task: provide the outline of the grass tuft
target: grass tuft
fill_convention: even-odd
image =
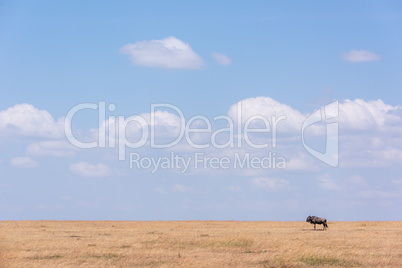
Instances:
[[[305,257],[300,259],[300,261],[308,265],[313,266],[341,266],[346,267],[361,266],[357,263],[354,263],[346,260],[334,258],[325,257],[317,256],[308,256],[310,257]]]
[[[102,259],[100,258],[110,259],[114,258],[118,258],[123,257],[114,253],[105,253],[107,254],[99,255],[91,255],[90,257],[95,258]]]
[[[207,240],[201,241],[197,244],[204,247],[215,247],[234,248],[243,248],[248,247],[252,245],[254,241],[252,239],[242,238],[233,238],[235,239],[219,240]]]
[[[58,259],[64,257],[61,255],[58,254],[54,255],[40,256],[28,257],[28,259],[37,260],[47,260]]]

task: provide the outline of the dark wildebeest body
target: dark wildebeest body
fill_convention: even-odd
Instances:
[[[322,218],[314,216],[308,216],[308,219],[307,217],[306,222],[311,222],[309,223],[314,224],[314,229],[316,229],[316,224],[323,224],[323,229],[328,228],[327,222],[325,218]]]

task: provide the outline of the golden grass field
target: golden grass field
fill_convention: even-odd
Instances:
[[[1,221],[0,226],[0,267],[181,267],[320,267],[324,266],[363,267],[402,267],[402,222],[329,222],[329,229],[325,231],[319,230],[323,226],[318,226],[317,231],[313,231],[313,225],[305,222],[244,222],[222,221],[123,222],[107,221]]]

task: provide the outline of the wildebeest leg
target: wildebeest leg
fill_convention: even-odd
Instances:
[[[314,222],[314,230],[316,230],[316,224]]]

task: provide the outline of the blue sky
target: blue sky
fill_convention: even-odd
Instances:
[[[251,3],[231,1],[188,3],[177,1],[117,1],[108,3],[68,1],[1,1],[0,8],[0,191],[0,219],[155,220],[302,220],[312,213],[330,220],[401,220],[402,188],[401,166],[402,160],[402,94],[402,4],[398,1],[339,1],[332,3],[289,1],[255,1]],[[86,109],[77,112],[72,121],[73,134],[80,142],[100,141],[99,130],[106,126],[108,140],[110,127],[116,125],[114,118],[142,117],[148,130],[155,126],[155,139],[160,142],[173,141],[178,134],[181,118],[188,122],[193,116],[204,116],[211,124],[211,132],[190,135],[195,143],[211,145],[204,149],[194,148],[184,137],[173,147],[158,149],[147,143],[136,149],[126,148],[126,160],[120,162],[118,148],[75,148],[65,134],[65,118],[73,107],[83,103],[102,104],[116,106],[114,111],[107,110],[105,120],[100,126],[97,110]],[[194,161],[197,152],[221,160],[226,157],[233,164],[237,154],[263,159],[270,152],[286,160],[286,168],[211,168],[190,168],[184,172],[179,168],[151,170],[130,168],[129,153],[136,153],[148,159],[160,159],[172,154]],[[273,147],[273,132],[251,134],[253,143],[270,144],[266,149],[252,148],[245,143],[244,136],[234,136],[235,141],[242,140],[242,147],[213,148],[210,135],[228,125],[226,120],[213,120],[217,116],[227,116],[244,128],[247,118],[262,116],[270,121],[282,115],[287,117],[277,127],[277,147]],[[306,129],[305,142],[322,152],[325,147],[326,123],[337,123],[339,127],[338,165],[333,167],[312,156],[303,146],[301,134],[304,122],[311,113],[338,99],[337,118]],[[143,134],[134,122],[123,131],[132,143]],[[151,104],[170,103],[184,114],[183,118],[174,110],[163,106],[152,113]],[[206,128],[206,120],[193,120],[193,128]],[[239,122],[235,115],[240,103],[244,118]],[[231,138],[224,133],[219,138],[221,143]],[[261,121],[255,120],[253,127],[261,128]],[[119,137],[113,141],[120,145],[122,131]]]

